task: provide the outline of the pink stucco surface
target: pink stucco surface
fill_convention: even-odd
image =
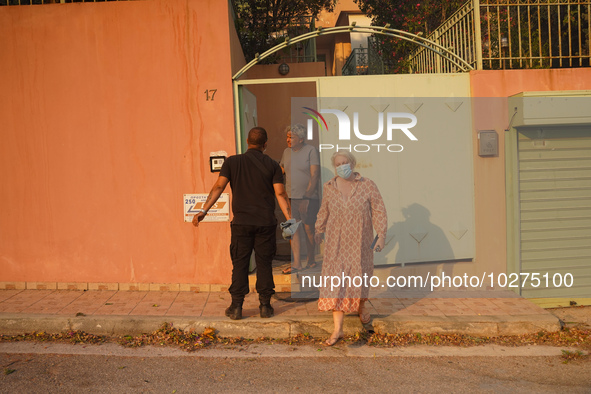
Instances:
[[[586,90],[591,89],[591,68],[573,68],[571,69],[555,69],[480,71],[473,71],[470,73],[471,79],[471,89],[472,97],[508,97],[526,91],[552,91],[575,90]]]
[[[206,223],[197,229],[183,221],[183,193],[207,193],[218,175],[209,171],[209,152],[222,150],[235,154],[229,30],[227,2],[214,0],[156,0],[152,1],[69,4],[0,8],[0,180],[0,281],[124,282],[159,283],[228,283],[231,266],[228,250],[229,223]],[[205,89],[218,89],[213,101],[206,101]]]

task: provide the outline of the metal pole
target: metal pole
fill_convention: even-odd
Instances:
[[[481,25],[480,0],[472,0],[473,5],[475,37],[476,67],[477,70],[482,70],[483,68],[482,44]]]
[[[435,72],[437,73],[441,73],[442,71],[442,66],[441,57],[439,56],[435,56],[436,61],[436,65]],[[440,40],[441,34],[440,36],[440,32],[436,30],[434,33],[433,37],[433,41],[440,45],[441,45],[443,40]]]
[[[235,128],[236,148],[236,153],[242,153],[241,117],[240,108],[240,88],[238,84],[238,81],[234,80],[233,83],[234,110],[235,122]]]

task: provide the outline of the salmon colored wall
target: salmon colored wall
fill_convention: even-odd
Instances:
[[[591,90],[591,69],[576,69],[516,70],[502,71],[474,71],[470,73],[472,97],[493,97],[501,99],[486,99],[474,100],[475,105],[474,109],[475,119],[473,138],[474,156],[476,226],[475,230],[476,240],[476,260],[481,266],[488,267],[494,272],[506,272],[507,247],[506,243],[507,231],[506,225],[504,131],[509,125],[508,107],[506,98],[521,92],[532,91]],[[478,157],[477,130],[496,130],[499,137],[499,157]]]
[[[125,282],[154,283],[229,283],[231,266],[228,250],[229,223],[205,223],[198,229],[183,221],[183,193],[207,193],[218,175],[209,172],[209,152],[223,150],[235,154],[231,74],[230,48],[227,1],[211,0],[156,0],[152,1],[69,4],[0,8],[0,139],[1,218],[0,223],[0,281]],[[205,89],[217,89],[214,101],[205,101]]]
[[[332,75],[338,76],[342,76],[342,69],[352,51],[351,44],[348,37],[344,35],[340,34],[335,36],[335,45],[333,58],[332,69]]]
[[[353,0],[339,0],[335,6],[332,12],[322,11],[318,16],[315,23],[316,27],[321,26],[325,28],[332,27],[336,26],[338,18],[341,16],[341,13],[361,13],[358,4]]]
[[[231,11],[229,8],[228,12],[228,16],[229,24],[228,28],[230,36],[231,67],[232,71],[232,75],[239,71],[246,63],[244,55],[235,26]]]

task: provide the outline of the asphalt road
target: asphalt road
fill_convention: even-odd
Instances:
[[[168,348],[124,349],[115,344],[94,346],[23,343],[2,343],[0,347],[0,392],[5,393],[50,393],[119,392],[144,393],[241,392],[351,392],[356,391],[393,392],[562,392],[591,393],[591,359],[566,362],[559,356],[561,349],[540,347],[518,348],[503,348],[491,346],[462,349],[451,347],[407,347],[398,351],[377,351],[367,346],[360,349],[326,349],[310,346],[263,345],[216,349],[190,353]]]

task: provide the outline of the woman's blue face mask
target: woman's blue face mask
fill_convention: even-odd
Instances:
[[[351,165],[348,163],[341,165],[336,168],[337,174],[339,176],[345,179],[347,179],[351,176],[352,172]]]

